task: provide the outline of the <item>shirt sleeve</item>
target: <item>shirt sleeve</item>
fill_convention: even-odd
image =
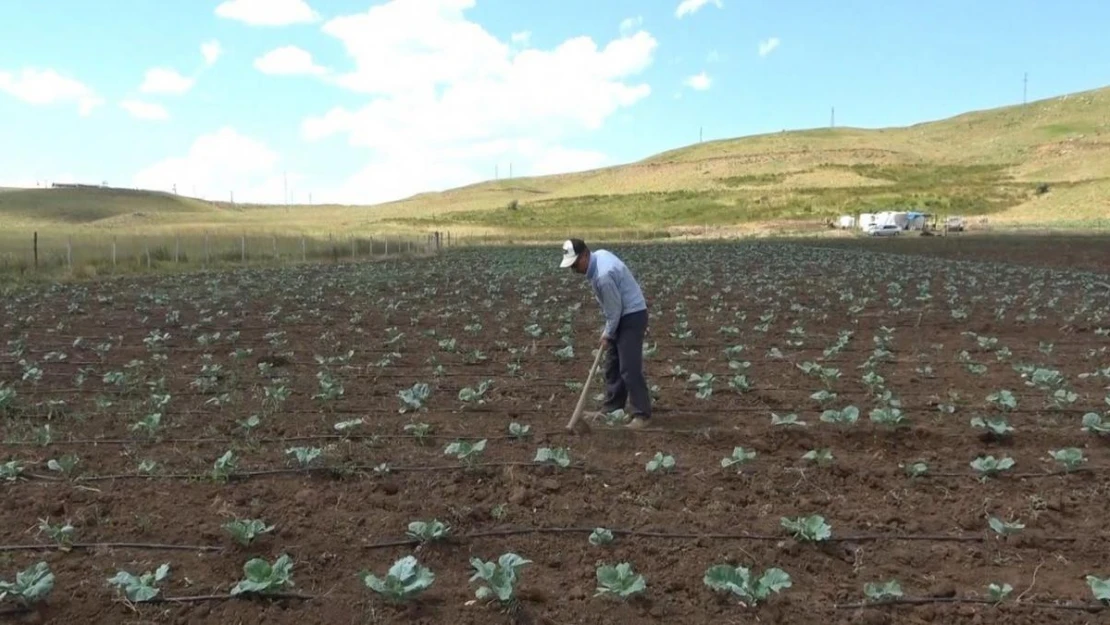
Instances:
[[[606,338],[613,340],[623,311],[622,298],[618,288],[612,279],[608,276],[598,279],[597,288],[597,296],[606,322],[604,327],[603,334]]]

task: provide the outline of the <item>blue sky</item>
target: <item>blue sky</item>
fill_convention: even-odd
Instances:
[[[574,0],[515,2],[504,0],[160,0],[51,0],[47,2],[7,2],[0,6],[0,179],[0,186],[62,180],[164,189],[211,198],[266,202],[313,201],[378,202],[501,176],[554,173],[632,161],[698,140],[699,127],[707,139],[827,125],[833,105],[838,125],[869,127],[910,124],[974,110],[1021,102],[1023,73],[1027,72],[1029,100],[1110,85],[1104,59],[1110,58],[1110,1],[1061,0],[1051,12],[1045,0],[935,0],[929,3],[871,0]]]

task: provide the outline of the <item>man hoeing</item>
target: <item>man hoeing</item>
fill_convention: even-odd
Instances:
[[[570,239],[563,244],[562,268],[572,268],[576,273],[584,274],[590,282],[605,319],[605,324],[601,337],[600,348],[608,353],[604,374],[607,386],[604,411],[608,413],[621,409],[630,403],[632,420],[627,427],[639,429],[645,426],[651,416],[651,400],[643,368],[643,343],[648,321],[648,310],[642,290],[629,269],[617,256],[606,250],[591,251],[581,239]]]

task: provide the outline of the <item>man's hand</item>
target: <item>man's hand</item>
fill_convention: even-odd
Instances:
[[[609,348],[610,339],[604,335],[600,339],[599,346],[602,350]]]

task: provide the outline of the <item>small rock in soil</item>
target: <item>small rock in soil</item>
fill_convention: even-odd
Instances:
[[[529,500],[528,490],[522,486],[518,486],[509,497],[509,502],[515,505],[519,505],[523,504]]]
[[[398,493],[399,487],[395,482],[389,481],[381,483],[381,490],[387,495],[394,495]]]
[[[586,592],[583,587],[575,586],[570,588],[566,595],[567,599],[572,600],[584,600],[586,597]]]

